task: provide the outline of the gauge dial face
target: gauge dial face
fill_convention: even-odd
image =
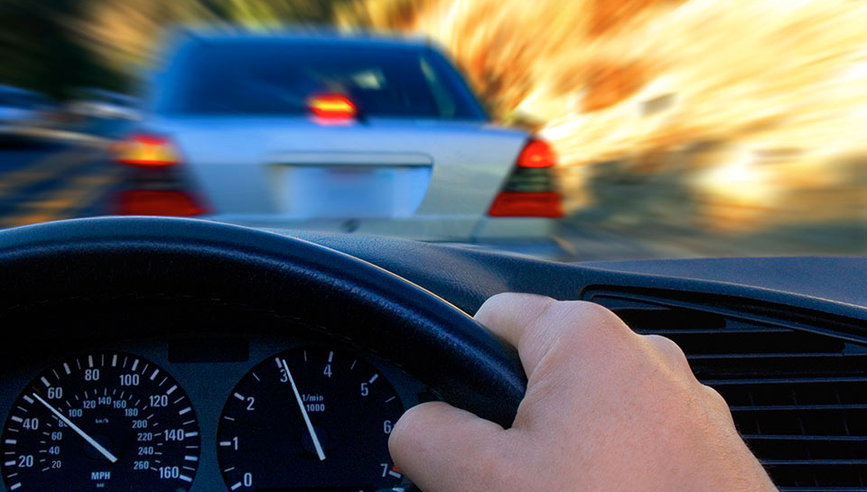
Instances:
[[[154,363],[133,355],[119,352],[94,352],[67,360],[45,371],[26,387],[11,408],[2,435],[2,474],[7,490],[43,492],[53,490],[106,491],[186,492],[195,477],[200,449],[199,427],[189,399],[175,380]]]
[[[369,363],[351,353],[317,347],[293,349],[267,359],[255,367],[235,387],[225,405],[218,429],[218,459],[227,487],[233,491],[260,490],[325,490],[367,492],[399,486],[405,482],[402,475],[393,465],[387,447],[388,438],[394,424],[403,413],[404,407],[390,382]]]

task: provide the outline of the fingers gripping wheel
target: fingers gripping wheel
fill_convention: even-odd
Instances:
[[[516,356],[468,315],[429,292],[389,272],[351,256],[306,241],[242,227],[188,219],[127,217],[70,220],[0,231],[0,322],[25,317],[53,315],[61,319],[74,319],[75,313],[108,309],[129,313],[147,307],[148,317],[171,316],[201,299],[236,305],[286,320],[286,330],[296,329],[299,324],[323,331],[396,364],[438,393],[446,401],[506,427],[510,426],[524,391],[526,382]],[[136,333],[114,333],[124,337],[156,335],[158,322],[151,327],[136,325]],[[49,336],[51,331],[74,325],[41,323],[32,336]]]

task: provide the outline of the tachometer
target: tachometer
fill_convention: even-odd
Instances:
[[[2,436],[2,476],[8,491],[110,491],[185,492],[196,475],[200,448],[198,423],[189,399],[174,379],[154,363],[133,355],[119,352],[95,352],[67,360],[45,371],[27,386],[10,410]]]
[[[302,348],[287,351],[265,360],[249,372],[233,390],[224,408],[218,431],[218,458],[226,485],[233,491],[257,490],[284,491],[316,490],[366,492],[398,487],[405,483],[403,476],[393,465],[387,447],[388,438],[394,424],[404,411],[403,405],[390,382],[369,363],[355,354],[322,348]]]

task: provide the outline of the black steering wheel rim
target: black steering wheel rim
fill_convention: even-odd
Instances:
[[[51,307],[54,302],[86,304],[98,299],[121,303],[133,298],[140,304],[153,298],[180,304],[196,298],[226,301],[314,325],[404,369],[437,392],[446,401],[507,427],[511,424],[527,383],[515,354],[462,311],[428,291],[370,263],[308,241],[259,230],[201,220],[143,217],[108,217],[55,222],[0,231],[0,321],[15,322]],[[30,334],[40,336],[39,327]]]

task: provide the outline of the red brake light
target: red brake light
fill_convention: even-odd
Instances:
[[[559,193],[553,192],[501,192],[496,197],[487,214],[496,217],[530,217],[559,218],[563,216],[561,197]]]
[[[547,142],[539,139],[530,139],[522,150],[517,159],[516,166],[524,168],[545,168],[554,167],[557,163],[557,155]]]
[[[558,218],[563,217],[562,196],[557,192],[556,178],[553,168],[557,162],[557,156],[548,143],[540,139],[531,138],[521,151],[511,172],[501,190],[496,196],[488,211],[488,215],[494,217],[525,217]]]
[[[186,192],[169,190],[128,190],[120,194],[118,198],[116,214],[121,215],[179,216],[184,217],[202,215],[208,212],[203,206],[199,204],[195,197]]]
[[[306,102],[308,108],[314,116],[321,118],[335,120],[347,120],[356,118],[358,113],[357,109],[353,102],[343,94],[335,93],[329,93],[327,94],[316,94],[309,97]]]
[[[180,163],[180,155],[176,147],[169,139],[160,136],[137,134],[113,145],[111,149],[117,162],[144,167],[161,167],[175,165]]]

